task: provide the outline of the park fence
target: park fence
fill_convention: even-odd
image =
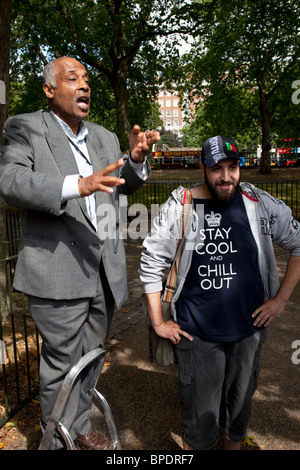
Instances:
[[[0,266],[6,277],[6,301],[0,304],[0,425],[1,428],[14,414],[35,397],[38,392],[38,369],[40,349],[40,339],[28,310],[27,299],[23,293],[15,292],[12,286],[13,275],[18,252],[18,241],[21,231],[19,210],[9,207],[6,218],[6,229],[5,256],[0,262]],[[164,181],[152,181],[146,182],[141,190],[127,198],[128,207],[141,204],[151,211],[151,205],[159,206],[164,203],[174,189],[181,185],[187,188],[197,182],[190,181],[168,180]],[[300,210],[299,206],[300,196],[300,181],[294,180],[258,182],[256,186],[267,191],[272,195],[282,200],[291,207],[293,215],[296,219],[300,220]]]
[[[0,307],[0,366],[2,369],[0,377],[0,428],[38,394],[39,382],[38,374],[39,354],[39,337],[33,321],[28,311],[27,298],[23,293],[14,291],[12,284],[13,275],[17,254],[11,254],[12,247],[17,248],[18,244],[18,240],[13,240],[13,243],[7,240],[4,244],[5,258],[0,261],[1,273],[6,275],[6,299],[2,299]],[[17,216],[13,223],[18,223]]]
[[[159,206],[165,202],[170,195],[172,191],[180,185],[187,188],[199,183],[198,181],[171,181],[167,180],[165,181],[154,181],[146,182],[139,191],[127,197],[127,202],[129,208],[137,204],[141,204],[146,207],[150,215],[151,205]],[[278,181],[273,182],[267,181],[260,181],[255,183],[255,186],[266,191],[273,196],[283,201],[291,208],[294,219],[300,220],[300,181],[290,180]]]

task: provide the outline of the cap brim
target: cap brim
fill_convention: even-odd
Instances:
[[[220,153],[213,157],[212,156],[209,158],[205,160],[204,165],[207,167],[211,168],[218,164],[221,161],[225,159],[230,159],[230,158],[238,160],[240,160],[240,157],[235,154],[229,156],[224,153]]]

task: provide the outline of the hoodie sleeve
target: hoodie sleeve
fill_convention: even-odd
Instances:
[[[263,196],[265,207],[266,207],[269,219],[266,226],[264,226],[264,221],[262,221],[261,230],[267,230],[269,228],[273,243],[279,246],[290,253],[293,256],[300,256],[300,225],[298,221],[294,219],[291,209],[282,201],[264,192]]]
[[[182,209],[182,204],[178,198],[179,187],[166,202],[162,207],[158,215],[153,221],[150,232],[144,241],[140,265],[139,274],[141,281],[144,285],[144,293],[150,293],[157,292],[162,290],[162,281],[166,270],[170,268],[172,262],[175,256],[179,233],[180,218]]]

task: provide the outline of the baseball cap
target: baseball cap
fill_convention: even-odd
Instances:
[[[206,140],[203,145],[202,149],[201,160],[204,165],[210,168],[218,164],[219,161],[229,158],[233,158],[239,160],[240,158],[238,147],[234,140],[230,138],[223,136],[215,136]]]

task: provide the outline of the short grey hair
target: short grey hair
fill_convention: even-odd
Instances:
[[[48,83],[54,88],[56,88],[56,80],[55,65],[56,59],[55,59],[50,62],[44,67],[43,76],[44,83]]]

